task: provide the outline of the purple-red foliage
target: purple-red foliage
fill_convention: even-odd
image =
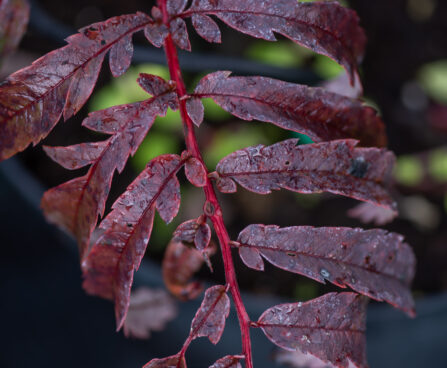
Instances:
[[[363,56],[366,39],[355,12],[332,2],[301,3],[294,0],[159,0],[149,15],[141,13],[119,16],[84,28],[67,39],[67,45],[42,57],[30,66],[16,72],[0,85],[0,159],[6,159],[43,139],[63,116],[65,120],[78,112],[90,96],[107,52],[111,72],[114,77],[122,75],[130,65],[133,52],[132,35],[141,30],[151,44],[165,49],[172,80],[168,81],[153,75],[141,74],[137,82],[150,95],[147,100],[93,112],[82,122],[85,128],[110,135],[105,140],[64,147],[43,147],[49,156],[67,169],[89,168],[86,174],[47,191],[41,202],[47,219],[72,234],[78,240],[85,290],[89,293],[113,300],[118,330],[124,325],[129,306],[134,271],[138,269],[149,241],[156,211],[167,224],[178,214],[180,203],[180,185],[176,174],[184,167],[186,177],[191,184],[204,190],[203,215],[179,225],[166,251],[163,263],[163,275],[168,289],[181,300],[197,297],[202,289],[201,284],[190,279],[205,261],[212,270],[210,256],[214,251],[210,223],[219,241],[227,284],[208,288],[183,346],[177,354],[148,362],[146,368],[186,368],[185,354],[192,340],[206,336],[214,345],[220,340],[230,308],[231,295],[241,328],[242,353],[233,352],[212,364],[209,368],[230,368],[253,367],[250,328],[261,328],[273,343],[285,349],[308,353],[335,367],[366,367],[365,325],[366,297],[387,302],[411,315],[415,313],[410,288],[415,268],[415,257],[401,236],[378,229],[291,227],[283,228],[273,225],[248,225],[233,242],[226,229],[214,185],[223,193],[236,192],[238,184],[255,193],[264,194],[281,189],[304,193],[330,192],[367,202],[369,207],[354,215],[364,217],[367,209],[379,206],[395,215],[395,204],[389,193],[394,154],[382,147],[386,145],[384,124],[374,109],[365,106],[361,100],[342,96],[321,88],[313,88],[258,76],[251,77],[231,76],[231,72],[221,71],[206,75],[191,94],[187,94],[178,60],[176,47],[191,51],[186,20],[190,19],[197,33],[209,42],[221,42],[221,33],[215,18],[248,35],[270,41],[276,41],[276,33],[316,52],[331,57],[345,68],[351,84],[360,92],[357,67]],[[317,143],[298,147],[296,138],[266,146],[247,147],[223,158],[211,174],[205,165],[195,134],[204,117],[202,98],[211,98],[224,109],[240,119],[266,121],[287,130],[308,134]],[[240,295],[230,246],[237,247],[241,258],[248,267],[263,271],[264,259],[276,266],[321,282],[329,281],[342,288],[350,287],[354,292],[330,293],[313,300],[270,307],[256,322],[248,315]],[[168,108],[180,110],[184,128],[186,149],[182,155],[166,154],[153,159],[115,203],[105,218],[105,205],[115,171],[122,172],[129,156],[134,154],[154,123],[156,117],[165,115]],[[28,17],[23,1],[1,2],[0,19],[10,13],[9,22],[0,24],[7,45],[16,45]],[[367,216],[382,222],[382,213]],[[131,320],[124,328],[132,333]],[[153,328],[153,321],[147,321],[146,328]],[[149,332],[134,329],[140,336]],[[135,319],[146,318],[140,312]]]

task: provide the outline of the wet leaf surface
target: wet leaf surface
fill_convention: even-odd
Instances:
[[[269,146],[260,145],[253,147],[248,147],[228,155],[219,162],[216,169],[220,177],[226,180],[231,179],[235,181],[246,189],[259,194],[267,194],[274,190],[285,189],[301,193],[312,193],[327,192],[342,195],[369,202],[388,208],[395,209],[395,204],[390,195],[388,189],[390,184],[392,168],[395,160],[394,156],[391,152],[384,149],[372,148],[357,148],[355,140],[341,140],[324,143],[312,144],[297,146],[298,139],[291,139]],[[219,189],[233,193],[235,188],[228,184],[223,185],[218,183]]]
[[[311,137],[316,142],[345,138],[357,138],[363,146],[386,146],[385,128],[383,122],[374,109],[366,106],[359,100],[339,95],[318,87],[309,87],[264,77],[231,77],[229,72],[219,71],[206,76],[198,83],[193,96],[202,98],[210,97],[225,110],[239,118],[246,120],[258,120],[272,123],[282,128],[305,134]]]
[[[379,301],[386,301],[414,317],[414,302],[411,295],[410,286],[415,274],[415,257],[410,247],[403,241],[403,236],[380,229],[365,230],[357,228],[340,228],[300,226],[283,228],[273,225],[250,225],[240,233],[238,238],[240,255],[246,266],[259,270],[263,270],[264,266],[261,256],[276,266],[285,270],[300,274],[323,283],[327,280],[336,285],[344,288],[348,286],[354,290]]]
[[[0,160],[3,160],[26,148],[31,143],[36,144],[48,134],[59,120],[63,111],[64,118],[67,119],[80,110],[90,95],[96,82],[105,54],[112,48],[117,47],[121,49],[117,44],[124,41],[126,51],[125,55],[119,54],[120,60],[114,60],[119,55],[114,51],[111,55],[111,61],[112,73],[121,73],[125,71],[131,52],[126,41],[134,33],[144,28],[151,20],[148,16],[142,13],[136,13],[117,17],[82,28],[80,32],[67,38],[68,45],[45,55],[31,65],[12,74],[0,87]]]
[[[206,290],[204,299],[192,322],[190,337],[193,339],[200,337],[208,337],[213,344],[217,344],[224,330],[226,318],[228,317],[230,305],[230,301],[224,286],[217,285]]]
[[[318,53],[328,56],[344,66],[353,80],[357,67],[363,56],[366,41],[366,37],[355,12],[341,6],[336,2],[309,2],[304,3],[293,0],[269,0],[265,1],[253,0],[240,1],[236,0],[194,0],[190,8],[180,14],[182,18],[195,15],[214,15],[231,27],[243,33],[259,38],[271,41],[277,40],[273,32],[281,34],[295,42]],[[199,34],[204,34],[203,28],[209,28],[210,33],[215,30],[215,26],[202,19],[195,19],[195,28]],[[206,34],[205,39],[212,38]]]
[[[103,216],[106,201],[115,170],[121,173],[130,155],[134,155],[153,123],[156,117],[165,115],[167,109],[166,102],[170,99],[176,102],[175,96],[171,93],[158,89],[159,97],[133,104],[116,106],[91,113],[83,122],[84,126],[95,131],[112,135],[108,140],[99,142],[83,143],[66,147],[44,147],[47,154],[54,160],[66,168],[75,169],[92,164],[87,174],[79,178],[74,179],[49,190],[44,194],[41,205],[48,220],[76,237],[80,248],[81,258],[85,255],[91,234],[97,223],[98,216]],[[160,213],[164,219],[169,220],[176,209],[162,208]],[[175,182],[169,184],[176,186]]]
[[[268,309],[260,317],[257,324],[274,344],[291,351],[298,349],[304,353],[309,353],[324,361],[339,367],[348,368],[350,359],[358,367],[364,368],[368,366],[366,360],[366,341],[365,337],[366,311],[366,304],[365,299],[354,293],[330,293],[304,303],[293,303],[278,305]]]
[[[150,237],[157,203],[163,203],[163,209],[169,208],[169,211],[178,210],[180,203],[180,197],[176,189],[178,185],[176,174],[183,164],[179,156],[175,155],[162,155],[150,161],[146,168],[117,200],[112,207],[113,209],[99,225],[100,233],[82,265],[84,281],[83,286],[88,293],[111,299],[115,301],[115,312],[118,329],[122,326],[127,312],[134,271],[138,269]],[[170,211],[170,216],[177,214]],[[173,181],[176,185],[170,185]]]

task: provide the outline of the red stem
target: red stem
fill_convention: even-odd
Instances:
[[[226,280],[234,302],[240,326],[243,352],[245,359],[247,368],[253,368],[250,335],[250,319],[246,311],[240,294],[231,253],[230,241],[231,241],[223,220],[221,207],[219,203],[211,180],[207,177],[207,182],[204,190],[206,197],[207,216],[211,219],[220,244],[223,260]],[[186,147],[192,156],[199,160],[207,171],[196,138],[193,124],[186,111],[186,101],[183,97],[187,95],[185,85],[182,77],[176,48],[172,39],[171,34],[165,38],[164,46],[170,73],[171,79],[175,81],[180,104],[180,112],[183,123]],[[169,28],[169,15],[166,9],[166,0],[159,0],[158,3],[163,15],[163,21]]]

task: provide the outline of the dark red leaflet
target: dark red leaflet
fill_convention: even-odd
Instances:
[[[212,365],[208,368],[242,368],[240,361],[245,357],[238,355],[229,355],[222,358],[217,361]]]
[[[168,245],[164,254],[162,265],[162,274],[165,285],[169,292],[182,301],[187,301],[197,298],[203,290],[203,286],[200,282],[192,280],[195,273],[200,269],[203,264],[204,260],[201,254],[197,249],[189,247],[183,244],[183,242],[174,237]]]
[[[78,112],[88,99],[94,88],[105,56],[105,52],[102,53],[88,62],[77,70],[74,74],[67,93],[65,107],[64,105],[63,116],[66,121],[73,115]]]
[[[179,17],[173,17],[169,19],[170,16],[174,16],[182,11],[188,2],[184,0],[171,0],[166,2],[166,18],[159,7],[153,7],[151,13],[156,23],[148,26],[145,30],[145,34],[148,40],[156,47],[161,47],[168,34],[171,34],[172,39],[179,48],[189,51],[191,51],[191,47],[188,35],[188,33],[185,21]]]
[[[195,29],[199,35],[207,41],[211,43],[221,43],[221,33],[219,28],[217,24],[213,20],[213,19],[205,15],[201,14],[193,14],[191,17],[192,23]]]
[[[5,159],[24,149],[31,143],[36,144],[47,135],[58,121],[63,110],[66,119],[79,110],[88,98],[94,86],[103,59],[107,51],[122,40],[127,38],[132,34],[142,29],[152,21],[150,17],[142,13],[119,16],[81,29],[79,33],[71,36],[67,39],[68,45],[45,55],[36,61],[30,66],[20,70],[9,77],[5,83],[0,86],[0,160]],[[124,68],[124,61],[113,62],[113,54],[111,65],[119,65]]]
[[[167,26],[163,22],[163,16],[161,10],[157,7],[154,6],[151,11],[151,14],[154,19],[154,22],[147,25],[147,26],[144,30],[144,34],[148,41],[153,45],[158,48],[163,46],[164,41],[168,34],[169,34],[169,30]]]
[[[271,263],[278,267],[288,271],[300,274],[323,283],[327,280],[343,288],[347,286],[358,292],[380,301],[386,301],[414,317],[414,302],[409,288],[415,273],[415,257],[410,247],[403,241],[403,236],[380,229],[365,230],[357,228],[337,228],[301,226],[281,228],[274,225],[250,225],[240,233],[238,238],[240,255],[246,266],[259,270],[263,270],[264,266],[261,255]]]
[[[228,317],[230,305],[230,301],[226,292],[226,286],[216,285],[206,290],[204,299],[191,324],[191,331],[188,339],[191,341],[199,337],[208,337],[213,344],[217,344],[220,339],[224,329],[226,318]]]
[[[202,163],[197,159],[191,156],[185,163],[185,174],[188,180],[194,185],[198,187],[202,187],[206,185],[207,179],[207,173],[206,169]]]
[[[156,116],[166,114],[165,99],[173,96],[169,93],[146,101],[127,105],[117,106],[91,113],[84,121],[83,125],[93,130],[113,135],[106,141],[94,143],[87,143],[66,147],[45,147],[45,151],[57,162],[67,168],[76,168],[91,164],[91,168],[86,175],[55,187],[46,192],[42,200],[42,207],[48,220],[58,225],[75,236],[79,244],[81,257],[85,255],[89,241],[90,235],[97,223],[97,217],[103,215],[106,200],[108,195],[115,170],[121,173],[129,156],[134,154],[154,122]]]
[[[107,139],[106,141],[82,143],[70,146],[43,146],[43,149],[49,157],[60,165],[69,170],[73,170],[78,169],[93,163],[97,160],[100,159],[103,152],[108,146],[109,143]]]
[[[141,88],[145,90],[149,94],[153,96],[158,96],[167,92],[170,90],[173,90],[173,86],[169,82],[158,76],[145,73],[140,73],[139,77],[137,81]],[[173,98],[175,100],[177,99]]]
[[[188,0],[167,0],[166,2],[166,6],[167,12],[171,15],[175,15],[183,11],[185,8],[188,2]]]
[[[186,368],[186,363],[184,358],[185,357],[178,354],[177,355],[168,357],[167,358],[157,359],[153,359],[142,367],[145,368]]]
[[[199,223],[198,219],[193,219],[184,222],[180,224],[174,232],[173,234],[173,238],[174,240],[183,242],[187,244],[191,244],[194,243],[194,240],[198,230],[199,224]]]
[[[4,0],[0,2],[0,63],[2,62],[4,57],[9,55],[14,52],[26,30],[29,18],[30,6],[26,0]]]
[[[278,305],[268,309],[261,316],[256,325],[262,328],[267,337],[275,344],[287,350],[300,350],[304,353],[310,353],[325,362],[329,362],[337,367],[347,368],[350,360],[359,368],[364,368],[368,366],[366,360],[366,340],[364,335],[366,322],[366,299],[354,293],[343,292],[345,293],[330,293],[304,303],[293,303]]]
[[[359,63],[363,57],[366,41],[365,33],[359,24],[359,20],[355,12],[341,6],[336,2],[301,3],[294,0],[247,0],[243,1],[235,0],[194,0],[190,8],[177,16],[184,18],[195,15],[214,15],[231,27],[239,31],[255,37],[271,41],[276,41],[274,32],[280,33],[293,41],[318,53],[328,56],[344,66],[353,81]],[[200,25],[198,32],[203,33]]]
[[[330,192],[369,202],[389,208],[395,209],[395,204],[388,192],[393,164],[395,159],[393,154],[385,149],[373,148],[356,148],[356,140],[342,140],[297,146],[298,139],[290,139],[267,147],[262,145],[246,148],[235,152],[222,159],[218,164],[216,170],[220,177],[234,180],[248,190],[262,194],[267,194],[274,190],[278,190],[282,188],[302,193]],[[230,185],[220,185],[225,189],[234,189]]]
[[[170,22],[170,27],[172,38],[176,45],[180,48],[184,50],[191,51],[191,46],[188,35],[186,24],[184,20],[180,18],[176,18]]]
[[[282,128],[302,133],[307,135],[317,142],[345,138],[357,138],[362,146],[386,146],[385,128],[383,122],[374,109],[366,106],[359,100],[346,97],[330,92],[318,87],[309,87],[264,77],[230,77],[230,72],[220,71],[205,76],[198,84],[192,97],[201,98],[210,97],[225,110],[239,118],[246,120],[258,120],[272,123]],[[199,110],[195,107],[189,109],[191,118],[199,114],[190,113]],[[202,121],[192,120],[198,125]]]
[[[109,55],[109,62],[111,71],[113,76],[118,77],[125,73],[131,64],[131,60],[133,55],[133,51],[132,34],[128,35],[129,36],[124,37],[111,48]]]
[[[197,127],[199,127],[203,120],[204,116],[204,107],[202,103],[200,98],[191,98],[186,101],[186,109],[190,118]]]
[[[189,220],[179,225],[173,234],[173,239],[189,244],[194,244],[199,251],[204,251],[208,246],[210,242],[211,238],[211,230],[209,226],[203,216],[201,216],[197,219]]]
[[[115,303],[115,311],[118,329],[123,325],[129,303],[130,291],[133,279],[133,273],[139,266],[150,237],[156,205],[159,201],[176,203],[167,207],[171,210],[178,210],[180,202],[180,197],[177,186],[170,186],[171,182],[179,183],[175,175],[184,163],[178,155],[162,155],[152,160],[143,171],[112,206],[113,209],[101,223],[99,228],[102,233],[93,245],[91,250],[83,264],[84,287],[88,293],[114,299]],[[168,215],[175,216],[176,212]]]

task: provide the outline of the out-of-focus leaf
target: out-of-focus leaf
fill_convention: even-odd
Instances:
[[[131,337],[141,339],[147,339],[151,336],[151,331],[162,331],[167,323],[177,316],[177,306],[171,297],[167,294],[165,290],[159,289],[150,289],[146,287],[142,287],[131,293],[129,308],[123,327],[124,333],[127,337]]]
[[[398,183],[405,185],[410,186],[418,185],[422,180],[424,175],[424,170],[421,161],[417,157],[407,156],[399,156],[397,159],[393,174]]]
[[[180,241],[173,239],[169,244],[165,252],[162,265],[162,270],[164,282],[167,288],[174,296],[183,301],[192,300],[199,296],[203,289],[201,283],[197,281],[191,281],[191,279],[196,272],[200,269],[204,261],[204,260],[200,252],[196,249],[186,246]]]
[[[348,211],[348,216],[360,220],[363,224],[372,223],[377,226],[382,226],[392,221],[397,217],[398,213],[392,209],[386,208],[369,203],[361,203],[356,206]]]
[[[336,368],[335,365],[328,362],[324,362],[313,355],[309,353],[305,354],[298,349],[295,351],[290,351],[279,349],[275,354],[275,360],[282,365],[292,368]],[[348,368],[356,368],[356,366],[349,360]]]
[[[4,57],[14,52],[25,32],[28,23],[30,8],[27,0],[2,0],[0,3],[0,65]]]
[[[418,79],[423,88],[427,94],[438,102],[442,104],[447,105],[447,60],[439,60],[434,62],[426,64],[422,67],[418,74]]]
[[[257,61],[266,63],[280,67],[299,67],[303,61],[303,54],[302,50],[306,50],[291,46],[290,42],[284,41],[278,41],[274,43],[266,43],[263,41],[256,41],[251,44],[245,53],[247,57]]]

